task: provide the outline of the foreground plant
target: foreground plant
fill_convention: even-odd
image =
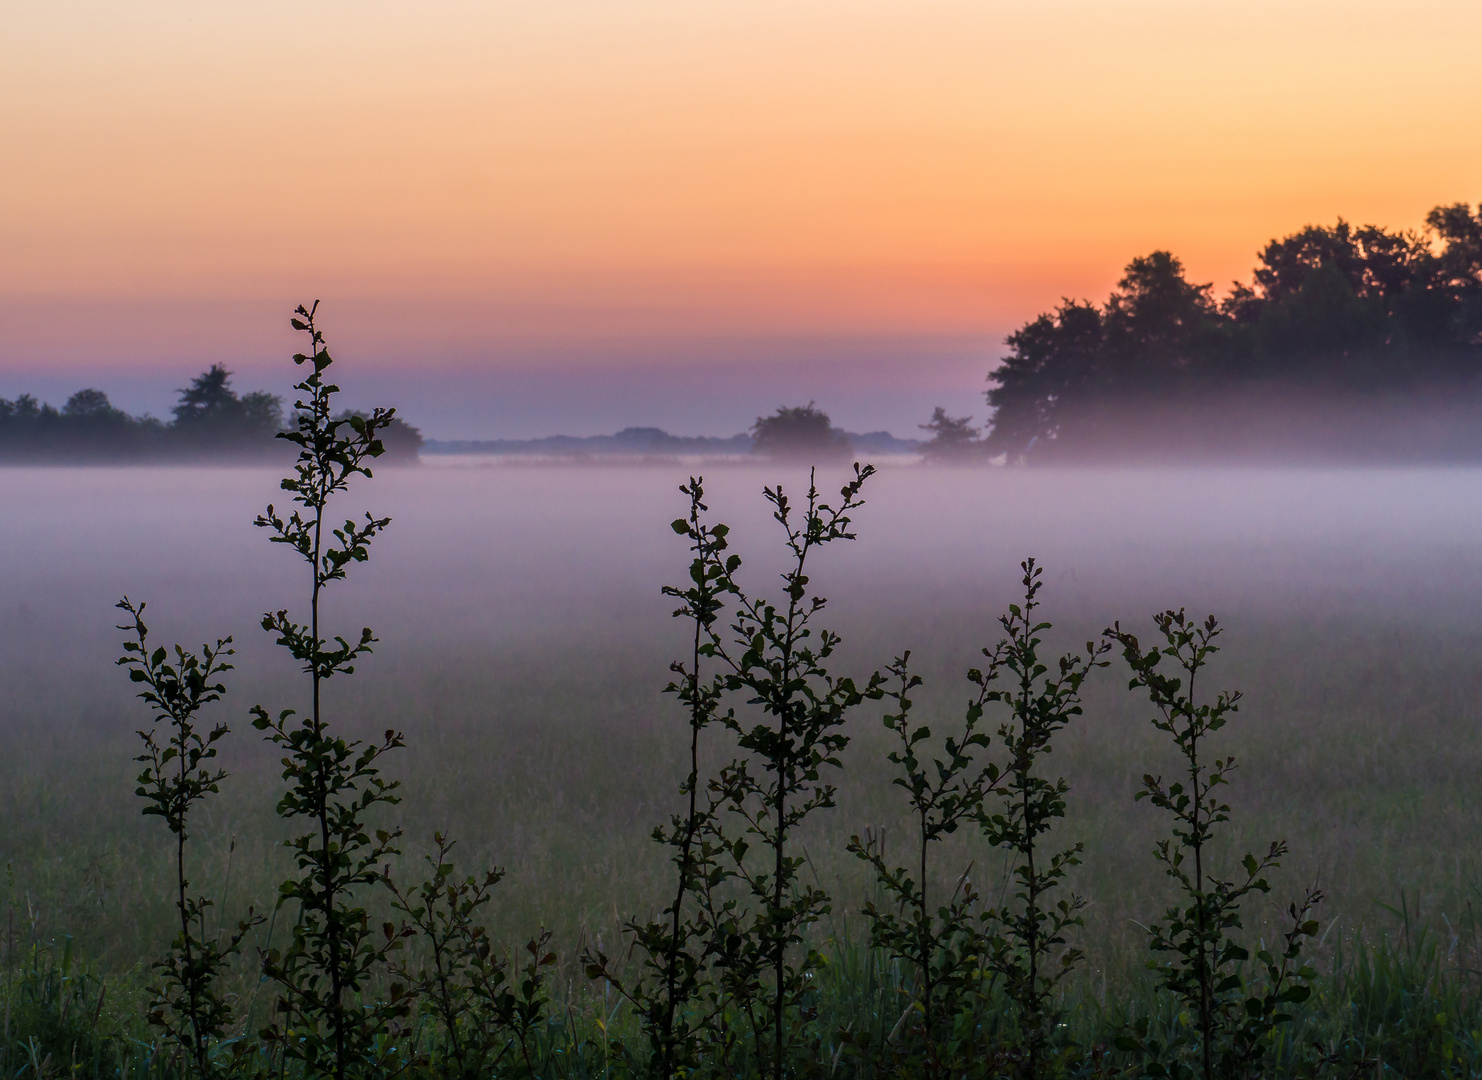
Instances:
[[[1017,1009],[1027,1076],[1040,1076],[1050,1033],[1057,1019],[1052,1003],[1054,992],[1084,954],[1077,947],[1064,948],[1068,929],[1081,925],[1085,900],[1074,894],[1051,900],[1084,850],[1081,842],[1060,850],[1043,851],[1042,839],[1065,814],[1069,784],[1062,778],[1051,781],[1038,774],[1041,760],[1052,752],[1054,736],[1083,712],[1079,690],[1092,669],[1108,666],[1101,658],[1112,646],[1087,642],[1085,655],[1067,654],[1059,658],[1053,671],[1040,658],[1041,636],[1052,624],[1036,621],[1043,571],[1031,558],[1021,564],[1024,599],[999,619],[1007,636],[992,650],[983,650],[989,661],[987,672],[973,671],[969,677],[982,688],[984,701],[1006,705],[1010,715],[997,732],[1007,758],[997,812],[984,812],[980,820],[987,839],[1013,855],[1014,902],[987,914],[995,930],[987,961]],[[1013,686],[990,690],[990,685],[1003,674]]]
[[[221,989],[221,981],[248,930],[261,920],[250,911],[235,933],[227,937],[207,930],[207,915],[214,902],[204,895],[190,895],[186,859],[191,808],[219,790],[219,783],[229,775],[212,764],[218,753],[216,744],[230,732],[225,723],[203,729],[196,716],[204,706],[219,701],[225,689],[219,678],[233,666],[224,659],[232,655],[230,636],[193,654],[176,644],[173,659],[165,647],[149,648],[143,601],[135,606],[126,596],[115,606],[126,612],[132,621],[117,628],[133,634],[116,663],[127,670],[131,681],[144,687],[138,695],[154,713],[155,729],[138,731],[145,751],[134,760],[144,764],[135,793],[147,802],[142,814],[161,818],[175,838],[176,909],[180,927],[167,956],[151,966],[160,980],[150,988],[149,1021],[182,1046],[189,1069],[200,1078],[213,1074],[212,1047],[234,1022],[232,998]],[[158,725],[168,730],[161,743]]]
[[[720,645],[716,628],[728,596],[736,592],[732,577],[741,564],[740,556],[727,554],[729,529],[725,524],[706,525],[703,479],[693,477],[679,490],[690,499],[689,514],[672,522],[673,531],[689,540],[692,558],[686,587],[663,586],[663,594],[682,602],[672,615],[690,622],[692,642],[689,661],[674,661],[669,670],[678,677],[664,688],[686,709],[690,737],[689,770],[679,792],[687,801],[687,812],[654,829],[653,840],[668,848],[676,872],[675,895],[655,920],[627,923],[633,951],[642,955],[640,976],[625,978],[599,947],[583,955],[589,977],[608,982],[633,1006],[648,1042],[648,1074],[660,1079],[699,1065],[701,1035],[720,1007],[708,969],[720,923],[729,921],[729,912],[719,920],[713,894],[733,873],[718,860],[723,848],[713,839],[720,827],[715,799],[700,800],[700,738],[718,714],[726,683],[718,672],[705,677],[701,670]]]
[[[385,1036],[389,1021],[408,1012],[403,986],[393,982],[386,999],[370,1004],[360,1000],[374,975],[401,939],[390,923],[375,931],[356,894],[381,878],[377,868],[392,853],[401,830],[370,829],[369,820],[375,808],[396,803],[398,783],[381,777],[380,758],[405,744],[400,734],[388,729],[379,743],[367,743],[332,732],[321,707],[322,684],[335,675],[350,675],[377,638],[365,627],[355,642],[320,635],[320,598],[327,584],[344,579],[350,563],[367,561],[370,543],[391,521],[366,514],[364,522],[346,521],[337,529],[327,518],[327,504],[358,475],[371,478],[370,463],[384,451],[378,435],[393,419],[394,410],[377,408],[371,415],[332,419],[332,398],[339,388],[324,377],[332,361],[314,321],[317,303],[311,308],[298,307],[292,326],[309,336],[310,350],[292,358],[312,371],[296,388],[303,396],[295,403],[294,429],[278,435],[300,449],[293,475],[281,481],[297,506],[285,520],[271,504],[255,523],[271,532],[271,542],[288,546],[307,564],[310,576],[308,623],[294,622],[286,609],[265,615],[261,623],[311,676],[311,707],[304,717],[289,708],[272,717],[261,705],[253,709],[254,725],[284,752],[282,777],[288,785],[276,809],[282,819],[306,819],[309,829],[287,841],[300,873],[280,885],[278,904],[297,903],[298,911],[288,947],[264,954],[264,973],[278,985],[277,1016],[262,1034],[268,1043],[311,1075],[382,1075],[391,1046]]]
[[[971,1006],[981,988],[984,937],[975,927],[979,898],[965,867],[947,899],[933,903],[929,889],[936,875],[930,864],[932,849],[966,822],[976,821],[987,797],[1004,775],[995,763],[977,760],[991,742],[980,726],[992,676],[970,673],[979,690],[968,704],[959,733],[934,741],[929,725],[912,720],[913,692],[923,681],[909,670],[909,650],[893,662],[880,692],[895,708],[884,715],[884,726],[895,734],[897,744],[887,757],[902,773],[891,782],[907,792],[915,822],[916,871],[888,863],[879,838],[852,836],[847,850],[873,867],[879,888],[890,904],[867,903],[862,911],[870,923],[871,946],[908,965],[916,976],[916,995],[902,1019],[908,1049],[893,1055],[892,1067],[928,1077],[956,1074],[985,1055]]]
[[[433,1022],[435,1034],[424,1057],[432,1075],[452,1080],[488,1076],[517,1051],[527,1070],[533,1070],[531,1039],[548,1006],[545,972],[557,959],[548,949],[550,932],[543,932],[525,946],[529,959],[516,984],[511,984],[508,960],[495,948],[479,917],[504,873],[498,867],[479,876],[458,877],[451,855],[454,842],[440,833],[434,836],[435,851],[426,857],[432,874],[413,890],[403,891],[387,873],[385,880],[394,897],[394,908],[405,916],[423,944],[424,961],[417,967],[402,963],[395,973],[407,982],[419,1000],[422,1013]]]
[[[852,538],[850,513],[864,504],[858,495],[875,469],[857,464],[835,507],[822,502],[812,475],[800,521],[782,487],[763,489],[784,534],[790,564],[781,574],[786,601],[782,604],[744,593],[727,570],[722,579],[735,598],[731,636],[712,647],[724,667],[726,691],[744,693],[748,704],[759,708],[763,717],[749,727],[731,713],[723,719],[747,757],[729,763],[713,784],[727,813],[742,822],[741,833],[719,832],[715,835],[756,907],[740,925],[725,926],[718,963],[726,969],[726,990],[749,1018],[758,1065],[766,1061],[775,1080],[782,1078],[790,1052],[808,1017],[802,1011],[811,975],[822,959],[805,941],[806,930],[831,911],[831,898],[822,888],[799,881],[804,859],[795,853],[794,834],[813,813],[834,806],[835,786],[823,779],[823,768],[840,768],[839,755],[850,740],[842,731],[848,712],[876,691],[874,681],[864,690],[827,670],[839,636],[811,626],[827,600],[809,592],[808,559],[822,545]],[[755,843],[762,858],[749,858]],[[753,761],[761,767],[761,775],[752,774]]]
[[[1147,1076],[1232,1080],[1261,1076],[1274,1030],[1292,1020],[1289,1008],[1308,999],[1315,970],[1301,958],[1303,942],[1317,931],[1318,923],[1309,916],[1324,897],[1310,888],[1301,902],[1289,905],[1290,925],[1278,950],[1262,949],[1255,954],[1265,980],[1261,992],[1248,992],[1245,965],[1252,954],[1234,935],[1242,929],[1241,903],[1251,895],[1271,892],[1266,875],[1288,851],[1285,841],[1272,842],[1262,858],[1248,853],[1241,862],[1242,873],[1226,878],[1211,870],[1209,850],[1218,826],[1229,821],[1230,808],[1218,793],[1236,767],[1234,756],[1209,758],[1205,739],[1221,729],[1237,710],[1241,694],[1222,691],[1200,704],[1194,693],[1198,675],[1219,647],[1213,643],[1222,632],[1212,615],[1202,625],[1171,609],[1154,617],[1161,641],[1144,652],[1136,636],[1115,626],[1105,633],[1120,645],[1133,675],[1128,688],[1145,690],[1154,708],[1153,725],[1171,737],[1183,761],[1183,778],[1165,785],[1161,776],[1146,774],[1136,800],[1146,799],[1173,818],[1172,838],[1159,841],[1153,855],[1180,892],[1182,900],[1149,925],[1150,966],[1164,987],[1198,1020],[1186,1038],[1159,1043],[1142,1020],[1118,1044],[1142,1058]]]

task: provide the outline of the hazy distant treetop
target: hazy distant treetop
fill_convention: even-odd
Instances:
[[[239,402],[237,396],[230,388],[231,373],[222,364],[213,364],[207,371],[193,379],[188,387],[179,390],[179,402],[172,411],[177,423],[194,424],[221,417],[234,411]]]
[[[1482,207],[1459,204],[1434,208],[1423,232],[1394,232],[1375,226],[1308,226],[1261,249],[1249,284],[1234,283],[1228,295],[1216,303],[1210,284],[1190,283],[1179,260],[1166,250],[1134,259],[1103,306],[1072,299],[1030,321],[1005,339],[1010,351],[990,374],[988,450],[1014,461],[1114,452],[1132,436],[1145,444],[1173,437],[1153,417],[1192,416],[1197,407],[1209,412],[1260,391],[1280,395],[1279,387],[1317,401],[1324,395],[1432,391],[1482,396]],[[1194,426],[1179,438],[1214,439]]]
[[[63,416],[81,419],[126,418],[125,414],[111,405],[106,393],[96,389],[88,388],[77,392],[70,397],[61,410]]]
[[[772,416],[759,417],[751,429],[754,441],[753,452],[773,458],[814,463],[844,459],[851,453],[851,447],[847,435],[833,427],[827,414],[816,408],[811,400],[806,406],[780,407]]]
[[[135,418],[113,406],[104,392],[88,387],[72,395],[60,410],[51,405],[40,403],[31,395],[23,395],[13,400],[0,399],[0,456],[12,459],[39,461],[56,460],[128,460],[147,456],[158,443],[165,429],[159,421],[149,417]]]
[[[971,424],[971,417],[953,418],[948,416],[943,406],[936,406],[930,422],[917,426],[932,433],[934,437],[921,445],[920,450],[928,461],[941,462],[961,462],[981,457],[984,445],[979,438],[980,430]]]
[[[190,386],[181,390],[179,402],[172,411],[175,418],[174,428],[182,436],[203,445],[234,448],[245,443],[260,443],[276,434],[283,426],[282,401],[278,396],[262,391],[251,392],[240,397],[230,388],[231,373],[223,365],[213,364],[206,372],[192,380]]]

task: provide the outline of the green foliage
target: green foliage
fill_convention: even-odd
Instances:
[[[1323,898],[1315,889],[1289,908],[1291,923],[1279,950],[1260,949],[1255,957],[1265,978],[1265,992],[1249,992],[1244,967],[1252,952],[1235,935],[1242,928],[1241,904],[1248,896],[1271,892],[1265,875],[1287,851],[1286,842],[1273,842],[1263,857],[1247,854],[1241,862],[1241,874],[1223,878],[1210,867],[1210,846],[1218,826],[1229,821],[1230,809],[1219,793],[1237,766],[1234,757],[1201,758],[1204,740],[1222,728],[1238,707],[1240,694],[1221,691],[1210,701],[1199,702],[1195,695],[1196,678],[1219,647],[1213,643],[1222,632],[1211,615],[1201,626],[1179,610],[1154,616],[1161,641],[1144,652],[1136,636],[1115,626],[1106,633],[1119,644],[1132,673],[1130,688],[1145,690],[1154,708],[1153,725],[1170,737],[1183,760],[1184,777],[1165,784],[1161,776],[1146,774],[1136,800],[1146,799],[1173,818],[1172,838],[1159,841],[1153,855],[1180,892],[1182,900],[1149,925],[1150,964],[1164,988],[1198,1018],[1185,1037],[1162,1042],[1149,1037],[1145,1021],[1119,1040],[1119,1046],[1142,1057],[1148,1075],[1228,1080],[1261,1076],[1274,1030],[1292,1020],[1291,1006],[1307,1000],[1315,970],[1301,959],[1302,942],[1319,928],[1310,915]],[[1166,659],[1179,674],[1158,670]]]
[[[675,896],[655,920],[627,923],[633,949],[643,955],[640,977],[625,979],[598,947],[583,955],[589,977],[611,984],[633,1007],[649,1044],[649,1073],[655,1077],[670,1077],[679,1069],[693,1070],[701,1064],[705,1031],[722,1007],[708,964],[717,941],[729,934],[730,911],[716,919],[715,894],[733,874],[720,860],[725,848],[716,838],[723,833],[715,798],[700,802],[700,737],[717,718],[726,683],[721,674],[702,675],[702,665],[717,654],[720,643],[715,629],[728,597],[738,593],[733,576],[742,563],[738,555],[727,554],[729,530],[725,524],[706,525],[703,479],[693,477],[679,490],[690,498],[690,514],[671,523],[673,531],[689,540],[692,556],[687,587],[663,586],[663,594],[682,602],[672,614],[691,623],[692,643],[689,661],[673,661],[670,670],[677,678],[664,687],[687,711],[690,736],[689,769],[679,793],[687,800],[687,812],[654,829],[653,841],[668,848],[676,873]]]
[[[312,576],[308,624],[295,623],[286,609],[264,615],[262,625],[302,665],[312,684],[312,709],[301,718],[290,708],[272,717],[262,706],[253,707],[254,725],[284,752],[282,778],[288,783],[276,811],[285,820],[304,819],[309,829],[287,841],[300,873],[280,885],[278,905],[293,903],[299,908],[288,947],[264,955],[263,972],[278,985],[277,1015],[262,1035],[286,1057],[299,1061],[308,1072],[336,1077],[377,1075],[390,1048],[383,1036],[387,1022],[408,1012],[404,986],[393,981],[386,999],[369,1004],[360,998],[403,935],[388,923],[377,932],[356,894],[380,880],[379,864],[395,852],[400,830],[372,829],[368,822],[375,808],[396,803],[398,782],[382,779],[380,758],[405,744],[400,734],[389,729],[379,742],[367,744],[332,732],[321,708],[321,683],[337,674],[350,675],[376,639],[367,627],[353,644],[338,635],[332,644],[320,634],[320,596],[325,585],[345,578],[349,564],[367,561],[370,543],[391,520],[371,516],[326,529],[327,504],[359,474],[371,478],[370,462],[383,452],[378,433],[393,417],[392,409],[332,420],[332,398],[339,388],[324,377],[332,361],[314,319],[315,308],[298,307],[292,326],[309,335],[310,351],[293,357],[313,370],[296,388],[305,396],[295,403],[295,428],[278,436],[300,448],[294,474],[280,483],[299,506],[283,519],[271,504],[255,523],[271,532],[271,541],[291,548],[308,564]]]
[[[969,701],[960,733],[933,741],[930,726],[913,722],[911,692],[923,682],[909,671],[909,650],[889,666],[890,681],[879,686],[882,696],[895,704],[884,716],[884,726],[896,735],[897,745],[887,756],[900,772],[891,782],[907,792],[916,825],[916,872],[888,863],[880,838],[852,836],[847,850],[870,864],[886,904],[867,903],[862,911],[870,925],[870,946],[911,967],[917,984],[903,1019],[902,1041],[889,1054],[893,1068],[928,1077],[955,1075],[985,1052],[975,1005],[981,988],[986,940],[976,927],[979,899],[970,879],[971,866],[963,869],[951,894],[934,906],[930,897],[932,848],[964,824],[978,819],[985,799],[1004,776],[994,762],[979,763],[975,755],[989,748],[989,736],[979,727],[989,694],[986,678],[977,677],[978,693]],[[860,1048],[864,1054],[880,1054],[879,1048],[866,1043]]]
[[[824,503],[811,476],[801,523],[782,487],[763,489],[784,532],[790,562],[782,575],[786,604],[745,594],[727,569],[717,581],[735,597],[731,638],[715,638],[710,649],[723,666],[726,691],[743,692],[763,716],[749,726],[731,712],[721,718],[746,756],[730,762],[712,784],[726,814],[740,820],[740,833],[717,830],[714,835],[756,908],[747,916],[732,912],[717,929],[726,992],[748,1019],[757,1062],[770,1061],[769,1073],[778,1080],[807,1020],[804,1009],[810,977],[821,958],[806,942],[806,930],[831,911],[831,899],[821,887],[800,882],[803,860],[788,841],[810,815],[834,805],[835,786],[823,779],[823,767],[840,768],[839,755],[850,740],[842,731],[848,712],[876,690],[874,681],[863,691],[850,678],[834,676],[827,667],[840,638],[826,630],[814,631],[811,624],[827,600],[809,593],[808,559],[816,549],[833,541],[854,539],[849,514],[863,504],[858,494],[875,469],[855,464],[853,479],[842,487],[837,507]],[[750,858],[754,842],[762,858]]]
[[[1054,736],[1072,719],[1082,714],[1080,688],[1091,671],[1108,663],[1100,659],[1111,646],[1087,642],[1085,657],[1066,653],[1052,671],[1040,658],[1041,634],[1052,627],[1036,618],[1043,571],[1031,558],[1021,564],[1024,599],[999,619],[1006,636],[993,650],[983,650],[989,661],[986,670],[973,670],[968,677],[980,687],[982,701],[1006,706],[1010,717],[998,727],[998,738],[1008,756],[996,813],[984,807],[979,820],[989,841],[1013,855],[1014,901],[986,914],[993,936],[986,958],[1018,1012],[1026,1075],[1040,1076],[1049,1035],[1058,1018],[1052,1006],[1054,991],[1083,955],[1079,948],[1064,948],[1068,928],[1079,925],[1086,901],[1076,894],[1050,901],[1082,854],[1083,844],[1047,853],[1041,850],[1041,840],[1065,813],[1069,785],[1062,777],[1052,782],[1038,774],[1040,759],[1052,753]],[[1005,674],[1012,687],[991,688]]]
[[[425,441],[420,431],[397,416],[392,416],[379,430],[379,437],[382,443],[382,463],[408,464],[418,461],[419,453]],[[346,410],[335,418],[347,422],[351,416],[367,417],[363,411]]]
[[[495,949],[484,926],[477,921],[480,911],[492,899],[491,890],[504,877],[502,868],[459,879],[450,856],[453,843],[440,833],[434,836],[435,852],[425,857],[433,873],[413,891],[402,891],[388,875],[385,882],[395,896],[394,907],[407,918],[423,946],[424,960],[415,967],[403,961],[395,971],[417,998],[419,1014],[433,1023],[434,1032],[417,1065],[434,1077],[463,1080],[490,1075],[516,1056],[528,1071],[535,1071],[535,1035],[549,1005],[545,974],[557,958],[548,948],[550,933],[545,931],[525,945],[529,960],[512,986],[509,961]]]
[[[674,691],[689,708],[693,749],[703,728],[719,720],[745,756],[734,759],[709,781],[706,807],[698,805],[698,758],[692,754],[687,790],[691,813],[655,837],[674,849],[680,875],[678,899],[666,912],[668,927],[632,927],[649,957],[649,975],[663,987],[638,999],[657,1062],[688,1053],[689,1033],[703,1027],[711,1067],[730,1071],[741,1054],[780,1079],[809,1021],[809,980],[822,960],[806,939],[808,929],[832,909],[828,893],[799,879],[803,861],[789,841],[808,816],[833,805],[834,787],[823,779],[822,769],[841,765],[838,756],[850,740],[841,730],[848,712],[876,690],[874,682],[865,690],[827,670],[839,638],[810,624],[827,602],[809,591],[808,562],[816,548],[851,538],[849,514],[863,504],[858,495],[874,468],[856,465],[836,507],[823,502],[811,480],[800,522],[793,504],[780,487],[763,491],[784,533],[789,565],[782,575],[785,604],[747,595],[734,578],[741,560],[727,553],[725,527],[702,525],[703,492],[697,480],[690,485],[691,516],[673,524],[692,544],[691,587],[666,591],[684,601],[677,614],[694,622],[695,644],[690,666],[676,665]],[[732,709],[719,713],[721,695],[737,693],[762,716],[749,726]],[[682,1003],[695,998],[706,999],[704,1024],[690,1017],[673,1026]],[[679,909],[691,880],[704,900],[688,924]],[[734,611],[728,635],[716,629],[723,601]],[[719,679],[700,676],[700,660],[717,662]],[[593,970],[601,976],[608,971],[599,956]],[[739,886],[722,896],[724,884]]]
[[[0,1066],[9,1077],[70,1077],[91,1080],[158,1077],[166,1073],[160,1063],[178,1058],[179,1050],[158,1054],[146,1041],[128,1036],[142,1033],[133,1028],[121,1030],[114,1012],[120,1001],[131,1016],[139,1015],[139,999],[124,980],[105,978],[82,962],[70,936],[59,941],[34,941],[23,946],[15,940],[14,909],[5,934],[5,953],[3,1037],[0,1041]],[[169,1075],[179,1077],[187,1070],[170,1068]]]
[[[150,648],[141,605],[124,598],[124,666],[156,720],[142,738],[137,794],[175,836],[177,934],[134,1018],[163,1032],[161,1043],[104,1021],[106,985],[76,963],[69,945],[15,944],[13,890],[7,933],[2,1065],[10,1074],[173,1077],[224,1074],[291,1077],[717,1076],[962,1077],[1113,1075],[1233,1080],[1326,1074],[1473,1075],[1482,1065],[1482,1004],[1465,982],[1479,949],[1454,938],[1446,955],[1406,918],[1405,945],[1338,942],[1330,977],[1307,959],[1320,892],[1288,905],[1286,929],[1259,946],[1244,940],[1243,907],[1272,891],[1266,877],[1287,851],[1282,841],[1232,870],[1214,866],[1235,759],[1211,756],[1209,744],[1237,711],[1240,694],[1195,695],[1221,630],[1171,610],[1154,617],[1160,640],[1149,650],[1117,624],[1083,654],[1043,660],[1042,569],[1022,562],[1023,599],[1000,618],[1005,637],[968,676],[974,688],[961,721],[944,734],[914,712],[921,681],[905,652],[862,687],[833,671],[840,637],[815,625],[826,603],[810,582],[816,548],[848,538],[871,467],[859,467],[831,506],[812,482],[801,507],[776,488],[764,489],[786,543],[782,602],[745,592],[726,525],[710,523],[701,480],[681,486],[690,510],[671,527],[690,544],[689,581],[663,589],[687,624],[689,647],[666,688],[686,713],[690,758],[679,792],[685,808],[652,832],[675,872],[657,916],[625,923],[631,966],[588,948],[581,960],[597,987],[570,986],[554,1008],[552,933],[533,935],[517,963],[490,937],[490,907],[503,870],[459,877],[447,836],[436,833],[425,881],[402,888],[389,871],[401,831],[375,827],[375,817],[399,799],[381,758],[404,743],[395,730],[369,744],[343,735],[322,715],[322,682],[350,674],[377,641],[370,628],[346,639],[320,630],[320,592],[364,560],[390,519],[371,516],[336,527],[327,507],[384,452],[393,412],[334,413],[329,355],[311,309],[299,308],[292,324],[312,341],[289,442],[299,450],[286,517],[270,506],[255,522],[310,567],[307,623],[279,609],[262,622],[309,676],[313,703],[306,712],[253,710],[254,724],[284,755],[279,816],[302,827],[287,843],[297,870],[277,892],[293,921],[289,944],[260,955],[275,1013],[263,1031],[245,1032],[224,979],[256,917],[229,935],[208,930],[210,898],[190,895],[186,859],[192,819],[228,775],[216,762],[226,725],[201,726],[199,712],[221,699],[231,638],[199,650]],[[1084,848],[1050,844],[1071,788],[1045,768],[1059,734],[1082,712],[1081,687],[1115,643],[1181,761],[1175,780],[1148,773],[1138,794],[1172,822],[1153,854],[1178,897],[1148,928],[1149,973],[1120,988],[1127,1005],[1069,980],[1082,956],[1069,938],[1087,903],[1067,889]],[[868,947],[817,930],[835,903],[820,881],[808,885],[799,831],[832,806],[850,718],[865,700],[884,700],[894,786],[905,792],[913,822],[909,869],[888,859],[879,833],[852,836],[847,850],[875,872]],[[933,856],[967,822],[1006,854],[1005,900],[985,909],[969,873],[944,874]],[[1153,258],[1138,265],[1137,295],[1103,316],[1134,337],[1181,305],[1202,310],[1201,290],[1163,289],[1170,266]],[[79,395],[68,416],[106,414],[106,398]],[[402,922],[372,925],[375,886]],[[986,717],[1001,706],[996,762]],[[1294,290],[1330,287],[1308,273]],[[1313,255],[1328,280],[1340,271]],[[703,764],[730,760],[708,777]]]
[[[133,634],[134,640],[123,642],[124,655],[116,661],[142,689],[138,695],[154,713],[155,725],[165,724],[168,733],[161,745],[158,728],[138,731],[145,752],[134,760],[145,764],[136,794],[147,801],[142,814],[161,817],[176,840],[176,907],[180,927],[167,956],[152,966],[160,982],[151,987],[150,1021],[179,1043],[197,1076],[205,1077],[216,1071],[211,1056],[212,1044],[223,1036],[234,1019],[232,1003],[220,984],[247,931],[261,920],[250,911],[235,933],[224,939],[219,925],[214,935],[207,927],[207,913],[214,903],[206,896],[190,895],[185,861],[191,808],[217,792],[227,772],[212,765],[218,753],[216,744],[230,731],[224,723],[205,730],[197,726],[196,716],[205,705],[218,701],[225,690],[218,677],[233,667],[223,659],[232,655],[230,636],[193,654],[176,645],[173,664],[166,648],[148,649],[148,630],[142,619],[146,604],[135,605],[125,597],[116,606],[131,616],[131,623],[117,627]]]

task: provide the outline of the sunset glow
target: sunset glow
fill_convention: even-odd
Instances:
[[[198,3],[146,1],[6,6],[0,22],[0,359],[8,393],[21,372],[170,366],[231,334],[231,357],[280,354],[281,319],[255,328],[258,313],[317,294],[367,314],[343,333],[384,365],[457,353],[460,365],[498,366],[511,349],[574,342],[599,362],[603,343],[673,337],[880,335],[978,337],[989,344],[1063,295],[1103,295],[1129,257],[1162,247],[1181,255],[1194,278],[1226,287],[1270,237],[1337,217],[1414,229],[1433,204],[1482,198],[1482,95],[1476,91],[1482,10],[1477,4],[1080,2],[762,3]]]

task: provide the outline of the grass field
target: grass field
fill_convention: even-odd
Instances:
[[[907,647],[928,681],[922,708],[958,717],[979,647],[993,642],[1026,554],[1047,565],[1045,608],[1057,646],[1077,647],[1114,620],[1141,632],[1165,606],[1218,615],[1228,630],[1212,679],[1247,695],[1220,744],[1243,760],[1232,790],[1234,855],[1282,837],[1293,847],[1256,926],[1314,879],[1326,892],[1324,950],[1403,933],[1402,906],[1458,966],[1469,963],[1471,905],[1477,900],[1482,613],[1482,474],[1470,471],[955,471],[900,467],[870,481],[855,543],[825,549],[815,569],[847,671],[863,677]],[[493,929],[512,942],[543,924],[554,929],[566,985],[579,979],[573,958],[582,937],[612,942],[623,919],[658,910],[669,878],[647,832],[675,809],[686,749],[683,716],[659,691],[685,643],[658,588],[682,577],[687,556],[667,523],[684,511],[680,468],[503,468],[387,469],[346,500],[395,518],[373,560],[327,601],[332,633],[374,626],[383,643],[352,681],[329,684],[329,716],[360,733],[402,728],[409,744],[392,766],[406,784],[397,814],[411,859],[439,828],[453,834],[465,865],[504,864]],[[215,714],[234,726],[222,762],[234,775],[198,826],[199,885],[224,897],[224,912],[269,904],[284,870],[274,756],[247,723],[247,707],[302,705],[300,679],[256,625],[261,613],[300,597],[299,567],[249,524],[263,503],[282,498],[269,471],[186,469],[0,470],[0,545],[12,568],[0,582],[0,776],[12,941],[70,936],[101,970],[126,971],[159,951],[168,937],[170,852],[159,829],[138,817],[131,760],[143,714],[120,671],[112,605],[122,593],[146,601],[155,638],[192,643],[234,633],[239,665]],[[1171,899],[1148,853],[1161,823],[1132,798],[1142,774],[1175,767],[1116,662],[1090,684],[1086,710],[1050,759],[1072,784],[1064,835],[1088,847],[1072,886],[1092,902],[1078,943],[1089,953],[1078,991],[1114,1000],[1140,962],[1141,926]],[[876,709],[855,721],[838,803],[806,836],[812,873],[836,895],[833,935],[856,938],[868,878],[843,845],[866,825],[899,834],[903,809],[889,781]],[[707,478],[713,517],[731,523],[745,578],[761,592],[781,565],[760,490],[763,483],[805,484],[799,473],[730,465]],[[964,837],[943,862],[966,866],[985,893],[1001,886],[1001,857]]]

